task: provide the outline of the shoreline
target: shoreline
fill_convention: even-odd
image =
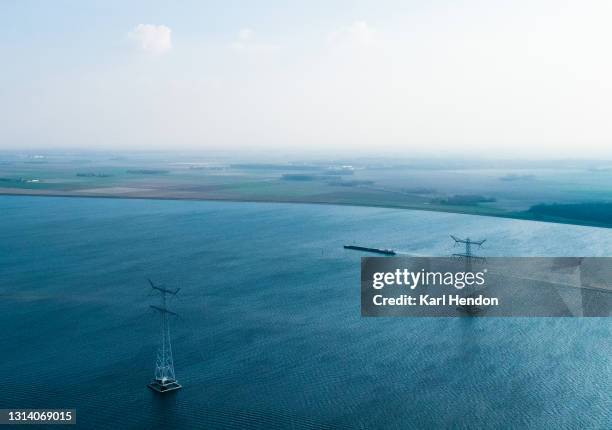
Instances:
[[[496,213],[480,213],[469,211],[436,208],[402,205],[381,205],[356,202],[340,202],[318,201],[292,200],[244,198],[246,199],[227,198],[176,196],[147,196],[111,194],[79,194],[67,192],[41,192],[34,190],[30,192],[0,190],[0,196],[31,197],[74,198],[115,199],[134,200],[192,201],[230,202],[237,203],[261,203],[284,204],[303,204],[360,207],[367,207],[400,210],[411,210],[455,214],[498,218],[557,224],[573,225],[598,228],[612,228],[612,224],[596,223],[577,220],[552,218],[546,219],[531,217],[527,216],[523,213],[512,212],[495,214]]]

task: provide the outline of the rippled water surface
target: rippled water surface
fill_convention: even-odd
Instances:
[[[612,428],[611,319],[499,319],[361,318],[359,299],[359,254],[342,249],[344,243],[386,247],[427,255],[446,255],[454,251],[448,234],[488,239],[484,256],[612,256],[612,230],[461,215],[386,209],[308,205],[62,198],[0,197],[0,321],[3,333],[0,340],[4,389],[0,391],[0,407],[77,408],[77,421],[83,428],[285,428],[355,427],[376,428]],[[148,305],[158,303],[145,278],[183,288],[169,306],[181,315],[172,322],[177,377],[185,388],[174,394],[160,396],[145,388],[153,373],[158,324]]]

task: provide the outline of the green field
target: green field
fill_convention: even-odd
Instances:
[[[23,194],[136,198],[195,199],[316,203],[391,207],[473,214],[612,227],[612,163],[597,161],[521,162],[482,161],[462,164],[451,160],[346,160],[332,161],[234,162],[228,159],[164,154],[30,154],[4,153],[0,156],[0,194]]]

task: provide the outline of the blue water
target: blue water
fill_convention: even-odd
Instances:
[[[446,255],[454,250],[448,233],[488,239],[483,255],[545,255],[612,255],[612,230],[461,215],[399,210],[308,205],[18,197],[0,197],[0,304],[2,384],[0,408],[17,407],[76,408],[79,427],[86,428],[430,428],[539,428],[612,429],[612,324],[610,319],[495,319],[365,318],[360,317],[359,254],[342,249],[345,242],[387,247],[428,255]],[[146,277],[183,288],[169,306],[182,315],[172,323],[177,378],[185,387],[175,394],[160,396],[145,388],[153,373],[158,324],[148,305],[158,303],[147,286]]]

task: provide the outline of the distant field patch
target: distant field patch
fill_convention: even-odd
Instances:
[[[529,218],[548,220],[570,220],[576,222],[583,222],[607,225],[612,225],[612,202],[593,202],[591,203],[563,204],[541,204],[535,205],[525,212],[531,217]]]
[[[149,175],[166,174],[170,172],[168,170],[156,169],[136,169],[134,170],[127,170],[126,172],[130,174],[138,174]]]
[[[117,194],[136,193],[140,192],[151,191],[152,190],[144,188],[126,187],[105,187],[101,188],[94,188],[77,190],[81,193],[94,194],[103,194],[108,195]]]

